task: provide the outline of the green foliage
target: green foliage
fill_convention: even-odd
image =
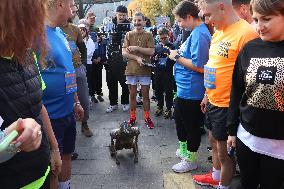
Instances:
[[[162,10],[163,14],[163,16],[167,16],[171,18],[171,22],[175,21],[174,20],[174,14],[173,16],[172,11],[177,4],[183,0],[163,0]]]

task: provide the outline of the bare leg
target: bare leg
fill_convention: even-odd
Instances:
[[[150,109],[150,103],[149,94],[149,90],[150,86],[148,85],[142,85],[141,87],[143,99],[143,105],[144,111],[149,111]]]
[[[71,154],[63,154],[62,157],[62,168],[61,172],[59,176],[59,182],[63,182],[67,181],[71,179]]]
[[[230,185],[233,175],[234,170],[233,161],[228,155],[227,152],[227,145],[226,141],[217,141],[218,156],[221,164],[221,177],[220,181],[221,185],[226,186]]]
[[[135,111],[136,109],[136,101],[137,89],[137,85],[128,85],[129,90],[130,94],[130,109],[131,111]]]

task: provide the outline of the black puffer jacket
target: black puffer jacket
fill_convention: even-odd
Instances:
[[[43,125],[41,120],[40,113],[42,106],[41,95],[42,97],[41,82],[38,69],[31,53],[25,61],[24,67],[16,62],[17,61],[7,59],[0,57],[0,115],[4,121],[1,127],[2,130],[8,126],[19,118],[34,118],[40,125]],[[42,126],[43,132],[43,136],[41,145],[39,149],[35,151],[27,153],[23,152],[18,153],[13,158],[6,162],[0,164],[0,188],[6,188],[13,189],[22,187],[38,179],[43,176],[48,166],[50,157],[49,144],[44,127]]]

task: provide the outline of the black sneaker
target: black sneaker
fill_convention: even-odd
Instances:
[[[137,106],[143,106],[143,101],[137,101]]]
[[[212,152],[212,147],[210,146],[208,146],[207,149],[209,152]]]
[[[78,157],[78,153],[74,152],[73,152],[71,156],[71,160],[76,160]]]
[[[167,109],[164,113],[164,118],[167,119],[171,118],[172,117],[172,113],[171,110]]]
[[[163,108],[157,107],[155,114],[156,117],[160,116],[161,114],[162,116]]]
[[[151,98],[151,101],[152,99],[155,103],[157,100],[157,99],[155,95],[154,94]]]
[[[102,96],[100,94],[99,96],[98,94],[97,99],[99,102],[103,102],[104,100]]]
[[[209,163],[213,163],[212,158],[212,156],[209,156],[207,159]]]
[[[97,103],[98,103],[98,101],[95,96],[93,96],[91,97],[92,101],[92,102]]]

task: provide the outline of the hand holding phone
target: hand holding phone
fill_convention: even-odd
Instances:
[[[155,67],[155,65],[151,64],[146,62],[145,59],[142,59],[143,66],[144,65],[150,67]]]
[[[235,151],[235,147],[231,146],[229,149],[228,154],[229,157],[234,157]]]

